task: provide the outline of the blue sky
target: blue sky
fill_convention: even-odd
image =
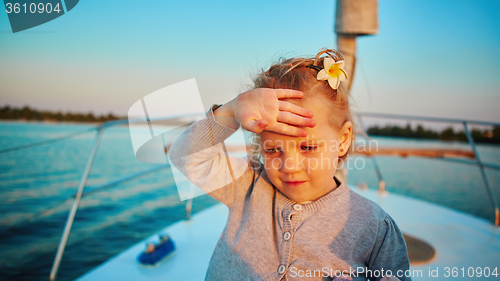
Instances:
[[[6,12],[0,12],[0,105],[10,104],[16,106],[28,105],[40,109],[87,111],[125,115],[131,105],[140,98],[158,89],[191,78],[196,78],[205,106],[226,102],[247,88],[252,74],[262,68],[266,69],[281,56],[314,55],[321,47],[335,47],[333,28],[335,1],[173,1],[83,0],[66,15],[34,28],[13,35]],[[500,121],[500,29],[500,2],[492,0],[467,1],[457,0],[392,1],[382,0],[379,4],[380,31],[378,35],[358,38],[358,67],[351,93],[360,111]]]

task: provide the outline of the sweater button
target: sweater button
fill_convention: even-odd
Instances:
[[[287,241],[291,238],[291,233],[289,232],[285,232],[283,236],[284,240]]]
[[[293,206],[294,210],[299,211],[303,210],[302,209],[302,205],[298,204],[296,204]]]
[[[278,269],[278,273],[281,274],[283,274],[284,273],[286,269],[285,265],[280,265]]]

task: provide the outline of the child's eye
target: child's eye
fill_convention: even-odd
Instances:
[[[314,146],[302,146],[301,149],[303,151],[310,152],[308,151],[313,151],[317,148]]]
[[[265,149],[265,153],[267,153],[271,154],[279,152],[279,149],[273,148],[271,149]]]

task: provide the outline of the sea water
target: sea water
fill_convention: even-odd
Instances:
[[[0,154],[0,280],[47,280],[51,269],[62,233],[89,154],[95,131],[52,143]],[[73,280],[139,241],[175,222],[185,218],[185,202],[180,200],[171,171],[167,168],[83,197],[76,215],[58,274],[58,280]],[[493,222],[493,210],[479,168],[471,165],[417,157],[376,157],[377,161],[388,191],[429,201],[467,213]],[[159,164],[142,163],[135,158],[128,126],[106,129],[89,175],[86,190],[130,174],[152,168]],[[55,138],[95,127],[93,124],[0,122],[0,150]],[[362,157],[349,162],[348,184],[353,187],[360,183],[365,183],[371,188],[379,188],[372,158]],[[379,137],[373,139],[381,146],[470,149],[466,143]],[[477,146],[482,161],[500,165],[500,146],[479,144]],[[500,199],[500,171],[485,169],[496,197]],[[193,212],[205,209],[217,202],[206,195],[194,198]]]

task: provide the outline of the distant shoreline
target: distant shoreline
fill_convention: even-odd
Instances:
[[[446,141],[454,141],[469,142],[464,131],[455,131],[451,126],[439,132],[431,129],[425,129],[422,125],[418,124],[414,130],[408,123],[405,127],[391,125],[387,125],[383,127],[373,126],[366,130],[367,134],[373,136],[383,136],[418,139],[434,139]],[[475,142],[480,143],[500,144],[500,126],[495,126],[490,129],[492,130],[484,129],[484,130],[473,128],[470,132]]]
[[[126,119],[126,117],[115,116],[114,114],[110,113],[106,115],[94,115],[92,112],[84,113],[63,112],[59,111],[55,112],[49,111],[42,111],[26,106],[22,108],[15,108],[8,105],[0,108],[0,120],[11,120],[34,121],[45,122],[49,123],[56,122],[65,122],[88,123],[101,123],[115,120]]]
[[[49,120],[36,120],[16,119],[0,119],[0,123],[11,123],[32,124],[38,124],[57,125],[64,124],[85,125],[93,125],[100,124],[103,122],[88,122],[80,121],[82,122],[74,121],[61,121],[53,120],[55,121]]]

